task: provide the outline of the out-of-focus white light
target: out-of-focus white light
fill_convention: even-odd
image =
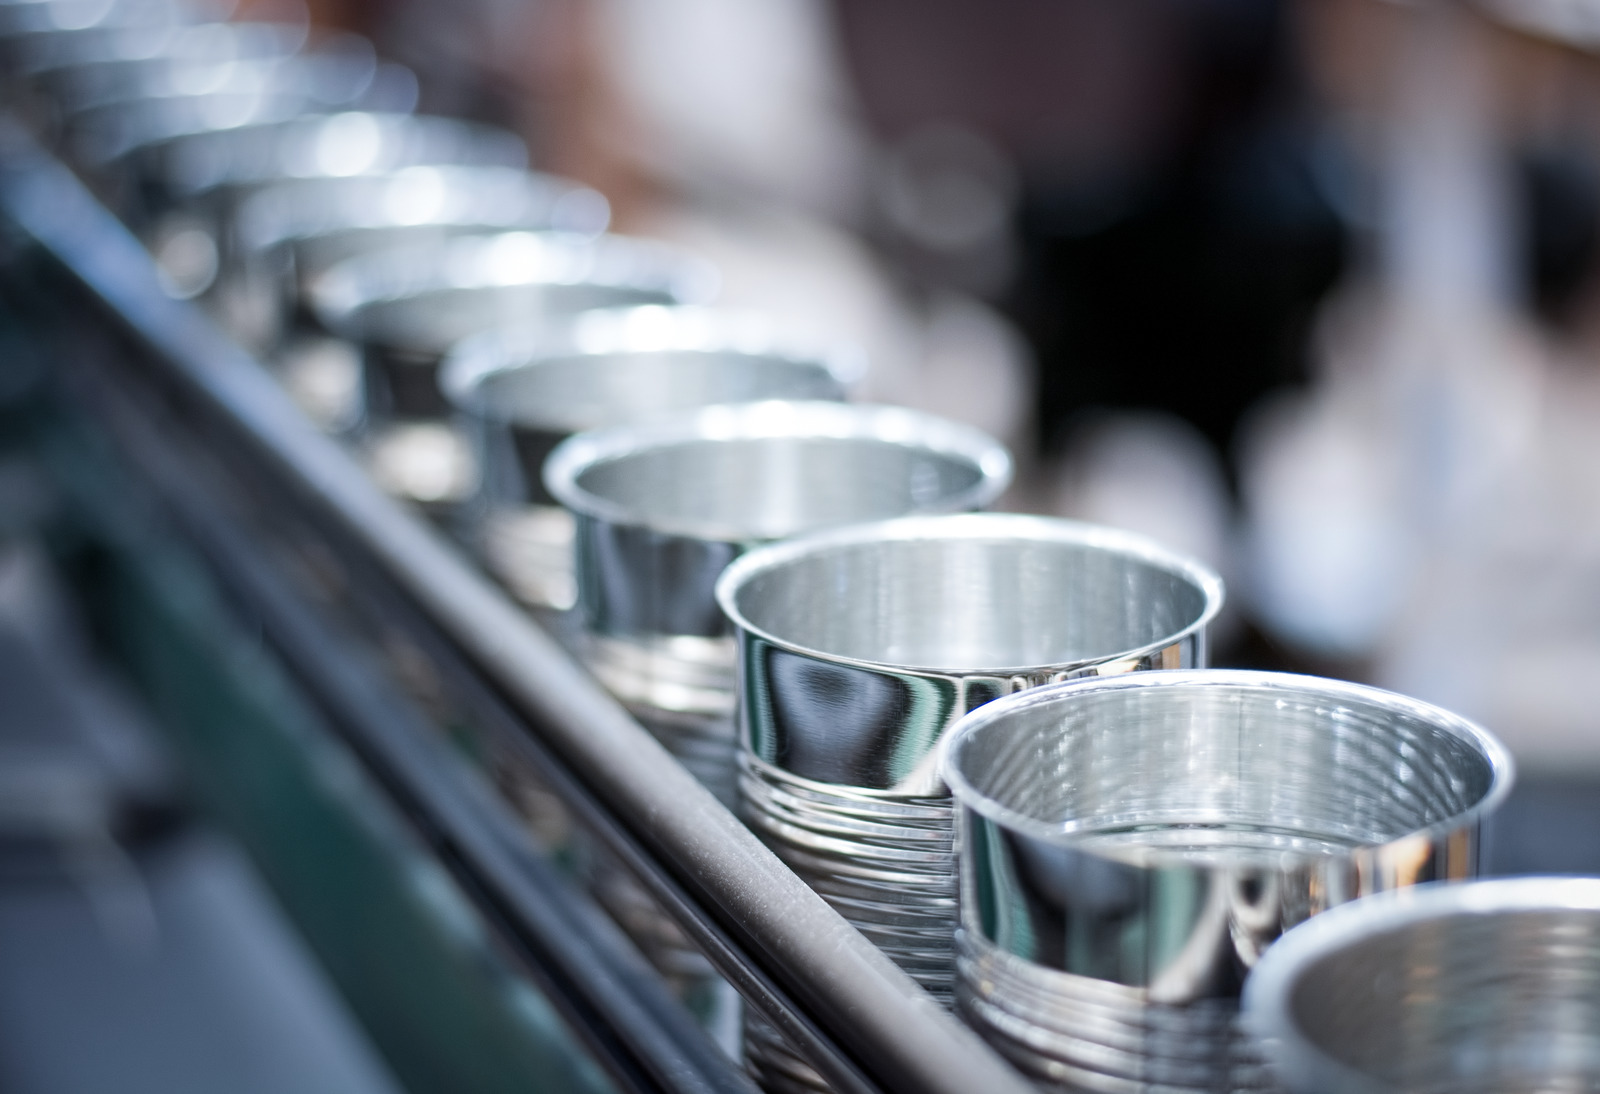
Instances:
[[[382,147],[382,134],[376,121],[370,115],[352,112],[333,116],[322,125],[316,139],[315,162],[321,173],[334,176],[353,176],[369,170],[375,165]]]
[[[438,217],[443,209],[447,194],[446,186],[437,168],[418,166],[401,171],[385,194],[385,204],[388,215],[397,223],[414,225],[426,223]]]

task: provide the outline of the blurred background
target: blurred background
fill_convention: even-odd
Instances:
[[[1229,584],[1212,663],[1344,676],[1417,696],[1483,723],[1516,754],[1519,786],[1492,826],[1486,872],[1600,872],[1600,2],[1589,0],[325,0],[246,0],[236,14],[359,34],[416,74],[417,110],[506,126],[527,141],[538,168],[591,185],[607,197],[615,230],[678,244],[721,270],[720,303],[770,313],[822,343],[859,346],[870,366],[860,396],[923,409],[982,427],[1012,447],[1019,476],[999,508],[1072,516],[1142,531],[1216,566]],[[38,1019],[0,1047],[0,1078],[13,1045],[36,1039],[104,1090],[117,1082],[69,1039],[80,997],[46,992],[72,962],[121,977],[118,953],[148,947],[148,923],[196,907],[235,923],[262,897],[236,850],[199,837],[162,858],[175,913],[135,886],[95,817],[72,861],[96,899],[0,900],[0,1015]],[[42,665],[73,665],[80,651],[38,556],[6,546],[0,562],[0,695],[20,746],[0,759],[24,798],[55,775],[24,765],[31,722],[146,727],[114,686],[56,681]],[[247,958],[287,974],[235,1001],[242,1024],[269,1023],[339,1090],[392,1088],[372,1054],[338,1047],[342,1018],[289,932],[263,929],[250,944],[196,933],[196,969]],[[0,532],[47,508],[28,476],[0,460]],[[149,800],[164,800],[173,776],[160,759],[133,749],[115,762]],[[0,402],[47,366],[6,342]],[[308,889],[340,876],[353,908],[365,881],[331,858],[303,868]],[[486,1020],[464,1011],[437,1034],[468,1056]],[[390,882],[416,904],[450,905],[420,868]],[[282,797],[283,863],[302,853],[299,804]],[[351,775],[308,747],[300,762],[343,794]],[[160,1018],[180,1040],[227,1008]],[[181,822],[154,805],[136,812],[139,831],[166,832]],[[489,962],[478,950],[437,974],[445,987]],[[562,1057],[527,1066],[573,1070],[572,1088],[592,1082],[584,1062]],[[380,975],[360,1016],[369,1028],[388,1001]],[[360,929],[329,944],[355,953],[383,941]],[[519,995],[520,1019],[554,1028],[555,1016]],[[83,551],[79,583],[109,583],[105,567]],[[385,922],[389,952],[413,945],[406,922]],[[219,1040],[212,1076],[224,1083],[236,1059]],[[224,756],[267,789],[257,757]],[[58,937],[57,952],[4,939]],[[414,1036],[396,1020],[383,1049]],[[63,782],[61,801],[90,800]]]

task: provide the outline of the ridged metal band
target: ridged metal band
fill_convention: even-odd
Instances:
[[[589,668],[690,771],[731,810],[736,803],[736,729],[734,721],[735,649],[732,638],[704,638],[683,635],[648,638],[624,638],[587,633],[580,640]]]
[[[731,745],[734,739],[732,720],[735,706],[736,647],[732,637],[703,637],[691,635],[667,635],[628,637],[590,633],[585,640],[585,661],[611,692],[628,705],[664,712],[705,716],[726,724],[726,730],[717,733]]]
[[[265,186],[242,202],[234,219],[236,242],[222,283],[255,321],[251,333],[257,344],[271,349],[291,333],[304,296],[319,276],[343,260],[380,250],[426,242],[443,248],[452,238],[501,230],[556,230],[592,237],[605,229],[610,206],[598,192],[569,181],[521,169],[491,165],[419,164],[393,171],[346,176],[283,179]]]
[[[934,996],[948,1006],[953,998],[952,932],[956,913],[956,886],[951,803],[947,797],[923,797],[886,794],[799,779],[741,750],[739,792],[746,821],[797,874]]]
[[[651,733],[687,769],[731,811],[736,809],[738,799],[737,782],[735,728],[731,718],[680,713],[632,707],[632,712]]]
[[[1183,1007],[1153,1003],[1141,989],[1045,968],[1010,955],[969,930],[956,936],[958,1010],[1012,1062],[1031,1077],[1068,1089],[1111,1094],[1150,1094],[1155,1091],[1204,1093],[1275,1090],[1258,1045],[1242,1029],[1237,1001],[1228,999],[1203,1000]]]
[[[733,809],[737,801],[734,722],[735,648],[732,637],[664,636],[631,638],[585,633],[580,640],[585,661],[596,676],[691,773],[727,807]],[[670,920],[642,893],[632,903],[620,899],[638,888],[627,877],[602,896],[620,924],[660,970],[686,983],[711,976],[710,966]]]
[[[492,507],[482,519],[475,533],[487,568],[522,602],[533,607],[567,611],[576,605],[577,591],[572,559],[574,528],[572,516],[561,507],[546,505]]]

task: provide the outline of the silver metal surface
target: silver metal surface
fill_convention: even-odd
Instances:
[[[1296,928],[1270,949],[1244,987],[1245,1021],[1262,1037],[1271,1063],[1284,1086],[1296,1094],[1507,1094],[1529,1091],[1570,1092],[1600,1090],[1600,878],[1517,878],[1421,887],[1355,901]]]
[[[767,316],[693,305],[596,309],[530,326],[491,331],[465,341],[452,352],[440,373],[440,386],[471,433],[482,467],[483,490],[467,523],[490,568],[520,597],[533,606],[567,610],[577,602],[572,567],[573,519],[545,492],[541,470],[550,451],[573,432],[657,418],[710,404],[768,399],[840,399],[862,372],[858,353],[848,349],[823,349],[786,335]]]
[[[153,363],[234,428],[371,554],[488,679],[609,810],[635,851],[656,896],[671,899],[682,924],[736,986],[792,1037],[801,1038],[834,1084],[857,1092],[890,1087],[941,1094],[1026,1094],[1031,1088],[963,1026],[947,1015],[799,880],[661,748],[601,687],[439,535],[375,487],[342,449],[310,423],[269,375],[196,310],[162,293],[144,251],[59,164],[54,163],[12,125],[0,124],[0,207],[128,323],[130,333],[150,348]]]
[[[997,1046],[1027,1071],[1070,1088],[1144,1090],[1154,1085],[1209,1091],[1258,1088],[1268,1081],[1255,1048],[1237,1030],[1237,996],[1246,973],[1283,931],[1329,907],[1378,891],[1476,873],[1479,820],[1505,797],[1512,777],[1509,754],[1485,731],[1438,708],[1360,684],[1243,670],[1146,674],[1065,684],[1007,698],[968,715],[951,735],[942,770],[961,811],[961,1007]]]
[[[745,726],[753,756],[801,778],[914,796],[944,794],[935,752],[946,731],[965,711],[1013,691],[1079,676],[1192,666],[1204,659],[1205,629],[1223,602],[1221,581],[1211,571],[1132,533],[1045,517],[989,514],[898,520],[807,536],[747,554],[717,584],[718,601],[740,634],[747,671]]]
[[[713,785],[733,802],[735,649],[733,637],[714,597],[715,582],[728,563],[754,545],[813,530],[908,514],[964,511],[990,504],[1011,481],[1011,461],[1002,444],[970,427],[901,408],[822,402],[768,401],[707,407],[692,414],[574,435],[553,451],[543,469],[547,490],[576,516],[576,575],[591,667],[649,726],[665,715],[674,731],[668,741],[698,738],[719,773]],[[715,358],[687,363],[705,378],[740,368],[747,376],[723,380],[730,387],[756,388],[760,372],[786,369],[797,383],[831,387],[831,376],[812,361],[810,373],[794,377],[791,361]],[[647,387],[667,391],[674,374],[665,372]],[[687,718],[699,719],[698,733],[687,734]],[[630,371],[644,372],[649,362],[635,362]]]
[[[210,302],[232,331],[253,345],[262,346],[279,324],[281,300],[270,284],[264,286],[242,272],[234,230],[240,204],[266,185],[348,182],[366,175],[393,175],[408,168],[456,166],[496,167],[511,173],[522,169],[527,157],[525,144],[509,131],[448,118],[363,111],[348,111],[268,123],[225,126],[142,144],[125,159],[146,205],[135,219],[145,221],[143,232],[162,266],[169,269],[167,241],[176,239],[188,246],[211,244],[212,278],[174,276],[186,297],[208,291],[221,275]],[[437,401],[430,379],[428,395]]]
[[[1077,676],[1204,664],[1206,627],[1222,604],[1222,582],[1211,572],[1129,533],[1048,518],[989,514],[904,519],[816,534],[752,551],[729,567],[717,584],[717,598],[739,636],[740,793],[746,819],[800,876],[937,997],[948,1000],[952,991],[956,888],[951,803],[937,769],[943,740],[966,711],[1011,692]]]
[[[269,344],[281,336],[310,283],[337,263],[364,253],[404,246],[441,246],[456,236],[512,230],[553,230],[592,238],[605,230],[609,220],[609,204],[597,191],[569,180],[515,168],[489,165],[419,164],[394,171],[286,180],[266,185],[240,203],[234,225],[234,268],[225,275],[248,292],[264,296],[265,328],[255,333],[255,344]]]
[[[170,278],[172,294],[190,298],[217,287],[208,299],[232,332],[259,346],[276,325],[278,296],[241,275],[233,229],[239,204],[265,185],[296,181],[345,180],[371,173],[386,174],[417,166],[487,165],[517,171],[526,161],[526,147],[517,136],[501,129],[438,117],[351,111],[309,117],[297,115],[285,121],[223,126],[141,144],[122,160],[141,203],[127,211]],[[191,273],[182,259],[196,248],[209,249],[210,263]],[[196,103],[215,102],[215,96],[189,96]],[[139,108],[170,105],[163,101],[145,101]],[[289,59],[311,64],[312,57]]]
[[[415,246],[358,256],[334,266],[311,287],[311,301],[318,318],[329,330],[362,345],[367,419],[444,417],[451,412],[438,383],[437,367],[447,350],[471,334],[566,316],[595,307],[669,303],[706,298],[715,291],[717,276],[708,266],[662,244],[613,235],[588,238],[549,233],[511,232],[453,239],[442,246]]]

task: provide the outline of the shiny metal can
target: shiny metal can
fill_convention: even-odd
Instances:
[[[1244,986],[1245,1024],[1261,1037],[1275,1074],[1293,1094],[1498,1094],[1525,1091],[1584,1091],[1600,1089],[1600,879],[1527,877],[1428,886],[1359,900],[1294,929],[1268,952]]]
[[[576,237],[595,237],[605,230],[609,219],[609,204],[597,191],[572,181],[519,168],[489,164],[416,163],[391,170],[285,179],[264,184],[240,203],[233,222],[233,266],[223,278],[252,299],[263,314],[251,341],[270,351],[287,335],[313,281],[338,263],[365,253],[407,246],[441,246],[460,236],[506,231],[560,231]]]
[[[1402,696],[1347,682],[1272,673],[1217,670],[1147,674],[1064,684],[1004,699],[969,715],[952,735],[942,768],[960,811],[961,906],[959,999],[962,1010],[996,1047],[1031,1075],[1066,1089],[1111,1091],[1272,1089],[1259,1048],[1240,1028],[1238,998],[1246,974],[1284,931],[1336,905],[1367,895],[1435,880],[1469,878],[1477,871],[1479,822],[1506,796],[1512,776],[1510,756],[1491,735],[1456,715]]]
[[[659,243],[611,235],[591,238],[554,233],[510,232],[454,239],[442,246],[410,246],[361,255],[335,265],[312,286],[312,305],[326,329],[363,347],[368,417],[399,419],[447,416],[450,409],[438,387],[438,364],[453,346],[469,336],[500,327],[520,326],[604,306],[672,303],[705,297],[715,290],[716,274],[703,264]]]
[[[439,245],[406,246],[367,253],[336,264],[309,287],[313,312],[324,328],[360,348],[360,385],[353,427],[381,484],[398,495],[449,511],[474,495],[477,478],[469,441],[452,424],[452,409],[440,386],[440,364],[449,350],[467,337],[494,330],[556,321],[595,308],[702,301],[715,292],[718,276],[710,266],[662,243],[607,234],[596,237],[560,233],[519,231],[460,237]],[[447,474],[446,460],[463,470]]]
[[[152,219],[144,234],[161,231],[163,223],[172,216],[195,218],[213,234],[224,271],[232,261],[234,224],[240,203],[266,185],[283,182],[340,179],[398,171],[411,166],[471,165],[523,168],[527,149],[519,137],[500,128],[443,117],[352,109],[317,114],[304,107],[289,119],[258,118],[252,113],[225,125],[219,117],[201,123],[177,110],[174,118],[152,100],[127,113],[143,118],[147,127],[124,159],[128,172],[138,179],[147,204],[141,215]],[[303,54],[294,59],[309,70],[292,78],[297,89],[314,84],[308,66],[318,59],[335,68],[344,66],[340,57]],[[194,97],[217,105],[221,100],[215,94]],[[177,125],[180,132],[163,133],[163,124]],[[191,124],[201,124],[196,131],[180,131]],[[364,78],[373,79],[370,65]]]
[[[952,804],[938,770],[943,744],[955,722],[970,710],[1012,692],[1077,677],[1204,664],[1207,626],[1221,607],[1223,591],[1216,574],[1137,535],[1069,521],[1007,514],[981,514],[894,520],[808,536],[754,551],[734,563],[718,582],[718,600],[738,631],[741,809],[751,825],[798,874],[943,1003],[952,1000],[957,893]]]
[[[576,434],[557,447],[544,465],[545,487],[573,514],[583,656],[599,678],[724,804],[736,805],[735,644],[714,597],[715,581],[728,562],[756,544],[811,529],[909,512],[965,510],[991,503],[1009,483],[1012,463],[1003,446],[975,429],[902,408],[810,401],[765,401],[711,406],[685,415]],[[728,351],[742,343],[747,352],[762,344],[747,338],[723,342],[723,352],[712,356],[675,355],[594,362],[614,374],[583,377],[582,393],[613,392],[611,414],[630,413],[713,390],[838,384],[815,356],[754,357]],[[771,1090],[771,1075],[815,1077],[762,1022],[746,1020],[746,1056]],[[652,927],[651,917],[634,917],[628,926],[659,967],[669,971],[688,963],[658,941],[669,933]],[[602,877],[602,889],[616,905],[627,887]],[[554,401],[569,408],[594,405],[592,399]],[[527,405],[552,405],[529,390]]]
[[[967,511],[991,503],[1010,482],[1011,460],[1001,444],[975,429],[904,408],[781,400],[707,407],[690,415],[575,435],[553,451],[544,469],[547,488],[576,518],[575,559],[587,659],[597,675],[732,806],[734,795],[735,641],[714,596],[715,583],[726,565],[753,546],[797,533],[909,513]]]
[[[823,349],[788,336],[760,314],[688,305],[598,309],[543,324],[489,332],[460,344],[443,366],[440,385],[469,434],[481,468],[480,490],[464,520],[465,530],[493,572],[527,605],[563,611],[576,605],[577,587],[573,572],[573,516],[544,489],[543,468],[547,456],[566,438],[581,431],[634,424],[683,413],[711,404],[774,399],[841,400],[860,370],[856,355],[847,349]]]
[[[236,276],[241,259],[235,228],[241,204],[264,186],[295,181],[344,180],[419,166],[476,165],[520,169],[527,159],[524,143],[508,131],[449,118],[372,111],[316,107],[299,100],[329,78],[336,87],[353,78],[358,87],[373,82],[384,66],[334,54],[299,54],[283,59],[237,89],[145,99],[86,110],[74,119],[76,138],[99,146],[109,158],[100,172],[123,196],[120,213],[151,250],[170,295],[205,299],[225,326],[253,348],[265,349],[263,332],[271,329],[273,299],[252,297]]]

